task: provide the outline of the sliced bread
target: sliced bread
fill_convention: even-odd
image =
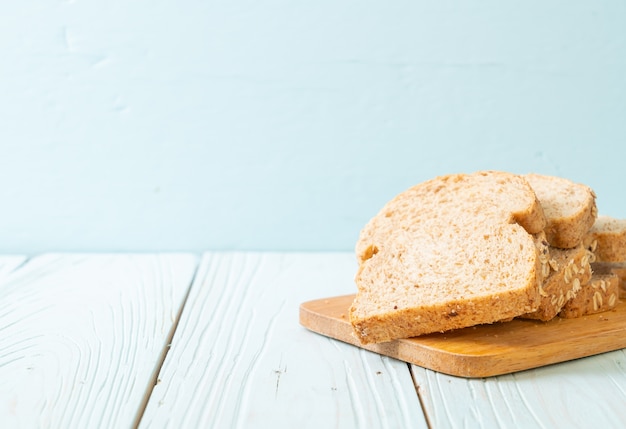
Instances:
[[[357,294],[350,311],[350,320],[357,338],[363,343],[381,342],[498,321],[535,311],[539,303],[539,285],[544,281],[545,263],[540,257],[547,247],[543,233],[546,223],[541,206],[528,182],[518,175],[503,172],[486,171],[470,174],[457,174],[438,177],[414,186],[391,200],[363,229],[356,246],[356,252],[360,265],[356,276]]]
[[[525,179],[529,182],[536,194],[542,206],[547,221],[547,225],[545,230],[547,239],[551,246],[559,248],[573,248],[580,244],[587,233],[594,223],[597,213],[595,193],[588,186],[576,183],[565,178],[536,174],[525,174]]]
[[[574,298],[567,302],[558,315],[563,318],[575,318],[607,311],[615,307],[618,302],[618,277],[614,274],[594,274],[589,283],[581,289],[581,290]]]
[[[603,262],[596,262],[591,264],[592,269],[594,274],[614,274],[618,277],[619,281],[619,299],[626,299],[626,262],[617,263]]]
[[[540,289],[541,298],[538,309],[534,312],[525,314],[522,318],[546,321],[550,320],[557,316],[566,303],[580,291],[582,286],[588,283],[592,275],[590,263],[590,252],[581,244],[572,249],[564,249],[550,248],[550,257],[549,262],[550,272]]]
[[[601,215],[596,220],[585,237],[584,241],[588,248],[593,251],[598,262],[619,262],[626,261],[626,219],[616,219],[609,216]]]

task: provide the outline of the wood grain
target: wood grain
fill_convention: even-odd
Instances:
[[[626,303],[620,302],[615,310],[577,319],[555,319],[549,322],[522,320],[478,326],[439,334],[434,334],[384,343],[363,345],[354,337],[347,316],[354,294],[305,302],[301,305],[300,320],[305,327],[321,334],[388,356],[443,373],[464,377],[484,377],[505,374],[593,355],[626,347]]]
[[[102,427],[132,427],[146,395],[195,270],[197,259],[194,255],[60,255],[50,254],[35,258],[3,279],[0,289],[0,421],[3,427],[74,427],[79,428]]]
[[[626,354],[624,349],[587,358],[500,376],[481,379],[468,379],[451,376],[416,366],[412,366],[412,373],[426,412],[432,427],[437,428],[599,428],[626,428],[626,415],[623,410],[626,399]]]
[[[230,428],[251,427],[357,427],[361,428],[426,427],[413,383],[405,363],[352,347],[309,332],[297,324],[298,303],[321,292],[350,290],[355,264],[353,254],[210,253],[206,253],[203,258],[168,355],[139,427],[226,427]]]

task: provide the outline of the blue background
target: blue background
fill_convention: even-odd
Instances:
[[[489,169],[562,175],[595,188],[601,213],[626,218],[623,195],[626,125],[626,3],[618,1],[567,2],[563,1],[313,1],[27,1],[0,5],[0,253],[62,251],[229,250],[351,250],[360,229],[386,201],[413,184],[441,174]]]

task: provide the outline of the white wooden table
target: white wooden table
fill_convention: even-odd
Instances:
[[[303,301],[355,292],[352,280],[357,265],[351,253],[210,253],[202,254],[46,254],[28,259],[20,256],[0,256],[0,428],[232,428],[411,428],[556,428],[626,428],[626,355],[623,350],[557,365],[494,378],[470,380],[448,376],[390,359],[311,333],[298,324],[298,307]]]

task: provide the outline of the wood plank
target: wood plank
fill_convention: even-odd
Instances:
[[[347,314],[355,295],[322,298],[301,304],[300,320],[303,325],[314,331],[351,344],[427,368],[448,374],[465,377],[484,377],[505,374],[593,355],[626,347],[626,303],[620,302],[614,310],[574,319],[564,319],[556,318],[548,322],[519,319],[510,322],[485,325],[376,344],[362,345],[354,335]]]
[[[274,428],[365,427],[426,427],[414,386],[406,364],[329,339],[306,330],[298,324],[298,306],[300,302],[326,292],[350,291],[356,266],[353,254],[206,253],[203,258],[168,355],[139,427],[270,427]]]
[[[0,289],[0,419],[3,427],[132,427],[162,359],[162,354],[195,271],[198,257],[186,254],[132,255],[65,255],[49,254],[34,258],[5,278]]]
[[[569,428],[626,428],[626,415],[623,410],[626,399],[626,354],[624,349],[600,355],[536,369],[501,376],[482,379],[465,379],[439,373],[416,366],[412,366],[415,382],[418,387],[422,401],[432,427],[439,428]]]

